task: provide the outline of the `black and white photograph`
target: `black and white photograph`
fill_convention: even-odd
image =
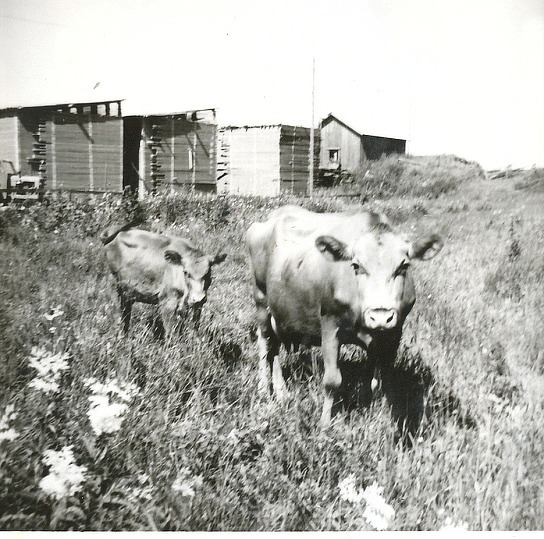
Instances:
[[[363,532],[524,533],[544,531],[544,0],[0,0],[0,532],[338,532],[341,537]]]

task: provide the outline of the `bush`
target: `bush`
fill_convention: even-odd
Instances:
[[[434,199],[444,194],[454,192],[467,181],[472,181],[485,175],[480,166],[475,163],[471,163],[456,157],[447,155],[434,157],[402,158],[397,155],[391,155],[371,163],[367,170],[358,174],[357,183],[360,188],[362,197],[383,198],[393,196],[401,196],[422,197],[428,199]]]

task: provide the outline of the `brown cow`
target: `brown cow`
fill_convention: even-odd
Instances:
[[[246,238],[250,253],[254,294],[257,309],[260,382],[260,391],[270,391],[270,373],[274,391],[281,399],[285,386],[278,357],[280,344],[297,346],[301,344],[321,346],[324,363],[324,403],[321,420],[323,427],[330,423],[332,406],[343,379],[338,364],[340,344],[358,344],[367,351],[367,373],[373,373],[380,368],[383,384],[387,384],[400,340],[403,322],[415,303],[415,291],[410,269],[412,260],[428,260],[439,252],[443,244],[439,236],[431,235],[412,243],[394,231],[384,215],[369,212],[349,213],[314,213],[297,206],[286,206],[274,211],[266,222],[252,224]]]
[[[226,255],[222,254],[212,257],[204,254],[188,240],[132,228],[137,223],[133,222],[126,225],[104,231],[100,237],[104,245],[109,266],[117,281],[117,288],[121,306],[123,329],[127,334],[130,323],[132,304],[138,302],[158,305],[164,328],[168,335],[176,325],[177,315],[182,314],[187,303],[192,313],[194,321],[198,322],[202,308],[207,298],[207,290],[211,282],[211,267],[225,261]]]

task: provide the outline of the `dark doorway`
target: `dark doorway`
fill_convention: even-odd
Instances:
[[[139,183],[139,156],[140,142],[142,134],[143,120],[141,117],[125,117],[123,120],[123,188],[126,189],[128,187],[132,192],[137,192]]]

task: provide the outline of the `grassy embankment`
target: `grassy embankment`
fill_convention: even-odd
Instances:
[[[15,412],[0,429],[0,435],[14,429],[0,444],[0,529],[159,530],[369,530],[364,503],[343,500],[337,484],[352,475],[358,490],[377,482],[396,514],[390,529],[431,531],[449,524],[475,530],[532,530],[544,528],[544,413],[544,322],[544,195],[542,172],[533,171],[516,178],[487,180],[478,168],[446,157],[411,164],[388,160],[376,163],[362,186],[364,206],[385,211],[405,232],[436,231],[447,241],[439,257],[415,267],[418,299],[405,327],[399,360],[412,394],[423,396],[427,412],[410,449],[395,443],[396,433],[386,401],[377,394],[370,408],[339,414],[330,430],[322,434],[317,427],[321,404],[320,376],[291,356],[287,356],[289,399],[281,406],[258,397],[254,314],[243,234],[251,222],[265,218],[270,209],[294,200],[214,199],[186,196],[162,197],[136,205],[106,197],[89,203],[62,200],[20,211],[10,208],[0,211],[0,345],[0,419],[9,404]],[[120,336],[118,299],[96,234],[109,223],[122,221],[140,211],[151,229],[189,236],[206,251],[226,250],[228,260],[216,269],[200,334],[189,331],[168,342],[155,340],[149,325],[150,307],[136,305],[129,339]],[[97,436],[89,421],[89,377],[137,383],[140,393],[130,401],[119,430]],[[39,482],[51,471],[43,460],[45,450],[58,450],[72,445],[76,465],[85,467],[85,478],[75,495],[58,499],[46,495]],[[45,393],[29,385],[37,373],[28,363],[33,348],[70,357],[56,392]],[[359,199],[326,197],[296,202],[322,211],[362,205]],[[358,354],[348,349],[347,356],[360,361]],[[318,366],[319,350],[312,352]]]

